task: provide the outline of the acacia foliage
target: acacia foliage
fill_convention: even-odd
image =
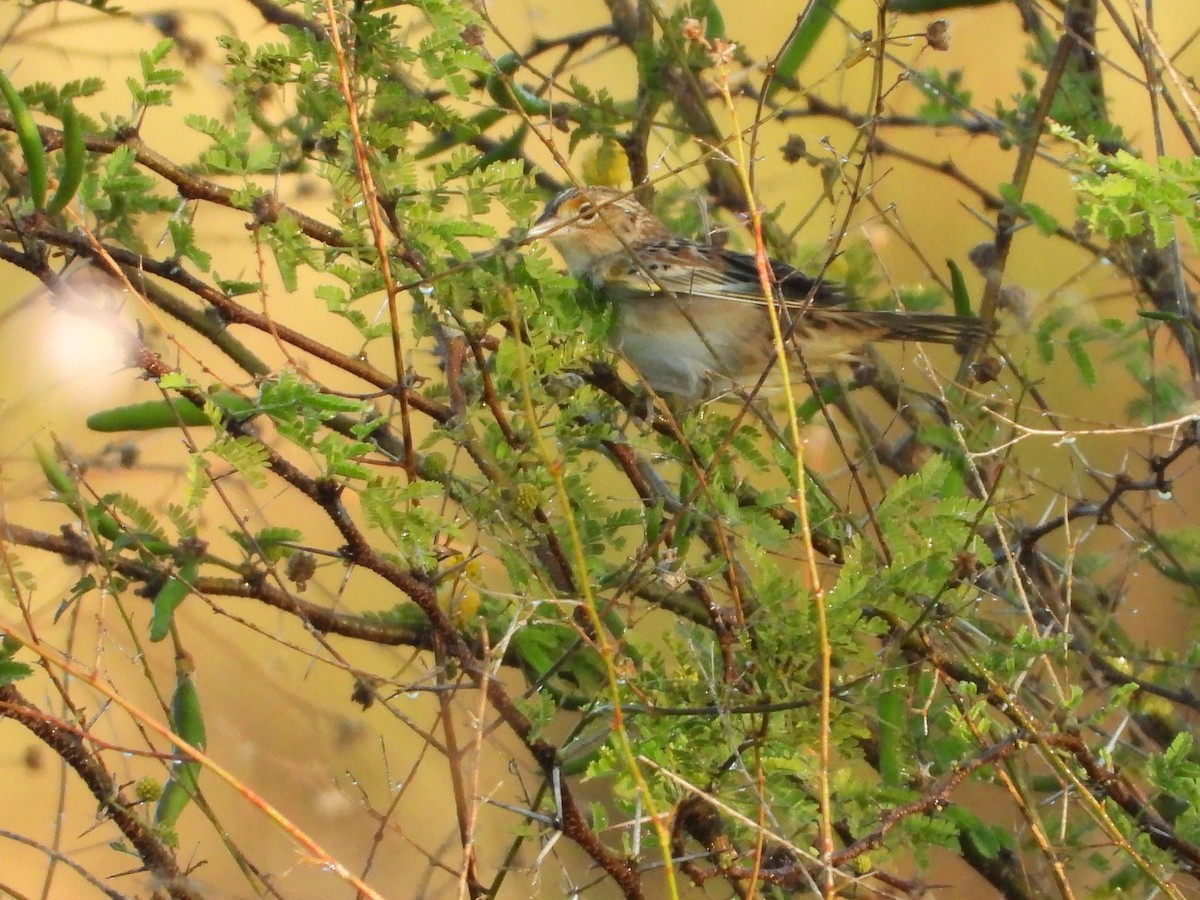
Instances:
[[[1190,654],[1139,645],[1124,629],[1131,585],[1150,577],[1189,630],[1200,549],[1194,526],[1168,527],[1200,437],[1186,407],[1195,379],[1196,94],[1151,31],[1075,0],[1056,11],[993,11],[1029,43],[1016,95],[977,106],[970,71],[940,71],[929,62],[948,39],[939,21],[821,8],[788,35],[770,68],[738,48],[740,22],[709,0],[666,6],[609,2],[607,23],[562,37],[512,35],[465,2],[425,0],[399,6],[256,6],[271,31],[197,50],[184,17],[142,51],[124,106],[97,103],[101,79],[11,85],[1,123],[7,195],[0,261],[42,281],[46,303],[78,302],[71,281],[84,266],[136,301],[109,328],[153,398],[137,407],[97,410],[87,423],[96,432],[177,430],[180,440],[152,460],[182,473],[163,503],[131,487],[97,490],[86,452],[43,442],[37,460],[61,512],[60,531],[39,530],[7,511],[4,567],[12,600],[0,666],[0,712],[37,735],[103,805],[105,829],[175,896],[196,894],[181,845],[234,861],[256,891],[271,880],[238,846],[209,840],[229,811],[204,799],[223,761],[205,757],[204,673],[223,662],[188,652],[202,601],[233,640],[246,599],[296,624],[291,646],[334,667],[357,703],[389,710],[392,725],[446,759],[447,824],[459,841],[430,860],[424,888],[490,897],[509,884],[611,885],[628,897],[688,892],[694,883],[728,895],[871,889],[917,894],[946,850],[1006,897],[1193,890],[1199,864]],[[690,409],[648,396],[604,349],[612,311],[559,272],[554,256],[505,235],[578,175],[563,155],[584,160],[594,181],[630,181],[676,230],[700,236],[699,193],[730,240],[830,273],[866,302],[977,313],[998,325],[994,345],[965,358],[911,359],[898,377],[884,357],[769,414],[737,401]],[[903,236],[903,219],[872,203],[879,170],[898,164],[963,191],[993,236],[950,267],[901,284],[854,238],[812,249],[790,239],[802,211],[758,194],[754,168],[765,153],[819,175],[833,223],[874,216]],[[124,706],[104,667],[80,670],[35,623],[31,558],[45,556],[83,571],[61,610],[106,609],[99,633],[147,654],[146,681],[165,700],[159,715]],[[1120,314],[1091,318],[1067,302],[1033,307],[1006,269],[1036,245],[1120,272]],[[1138,145],[1109,108],[1096,33],[1122,33],[1145,62],[1146,98],[1191,159]],[[992,185],[938,152],[900,150],[896,134],[937,129],[1012,150],[1013,177]],[[158,750],[132,789],[116,748],[91,742],[98,698],[142,726],[139,750]],[[1095,400],[1128,380],[1138,388],[1126,410],[1104,402],[1087,421],[1058,408],[1043,380],[1069,381]],[[832,95],[803,67],[823,40],[853,48],[836,70],[871,75]],[[220,62],[225,106],[191,111],[181,83],[209,58]],[[349,665],[341,647],[371,643],[420,651],[400,672]],[[397,838],[385,828],[326,876],[371,883],[371,858]],[[620,96],[590,78],[586,56],[636,64],[636,89]],[[196,139],[177,159],[155,147],[155,121],[178,110]],[[494,797],[471,782],[471,767],[499,755],[520,772]],[[1044,167],[1077,202],[1078,225],[1028,186]],[[218,206],[245,224],[231,251],[197,225]],[[406,821],[403,795],[360,798],[363,820]],[[404,713],[405,693],[430,687],[438,725],[427,732]],[[805,444],[817,432],[836,437],[836,462],[810,467]],[[299,326],[267,297],[279,292],[330,324]],[[1115,471],[1090,462],[1115,436],[1134,444]],[[176,334],[149,335],[135,323],[149,314],[172,318]],[[1057,452],[1080,474],[1043,478],[1041,463]],[[841,128],[824,142],[802,139],[796,120]],[[326,853],[302,828],[288,833],[318,863]],[[967,801],[969,783],[985,786],[994,804]],[[28,699],[51,691],[63,704],[57,712]],[[549,852],[561,837],[587,860]],[[89,16],[125,15],[93,3]]]

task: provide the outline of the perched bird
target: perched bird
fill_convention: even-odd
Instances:
[[[753,388],[776,359],[767,306],[754,257],[678,237],[643,206],[623,192],[605,187],[569,188],[553,199],[526,234],[528,238],[547,238],[562,255],[572,275],[591,284],[618,307],[613,344],[652,389],[693,401]],[[822,371],[837,363],[853,361],[864,346],[872,341],[917,341],[965,345],[984,340],[988,333],[982,320],[952,315],[851,309],[835,286],[818,281],[779,261],[770,262],[782,330],[796,358],[795,346],[810,370]],[[765,384],[778,384],[777,374]]]

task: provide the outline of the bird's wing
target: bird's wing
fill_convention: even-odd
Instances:
[[[684,296],[737,300],[760,304],[764,302],[756,260],[752,255],[716,249],[690,241],[672,240],[650,244],[640,249],[632,259],[626,254],[605,270],[603,280],[609,289],[615,288],[641,296],[669,293]],[[835,286],[812,278],[787,264],[772,260],[771,267],[778,298],[791,304],[811,303],[819,307],[836,306],[846,300]]]

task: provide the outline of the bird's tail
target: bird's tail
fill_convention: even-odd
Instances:
[[[877,310],[861,310],[813,307],[806,311],[801,328],[819,333],[828,329],[844,330],[860,333],[864,342],[880,340],[921,342],[951,344],[962,349],[981,346],[993,332],[984,319],[946,314]]]

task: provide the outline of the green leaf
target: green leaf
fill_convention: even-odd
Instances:
[[[176,255],[187,259],[194,263],[200,270],[207,272],[211,263],[211,254],[199,248],[195,242],[195,231],[191,224],[177,218],[173,218],[168,221],[168,227],[174,246]]]
[[[243,532],[230,532],[231,536],[247,551],[260,553],[267,562],[275,562],[292,554],[295,550],[289,545],[301,542],[303,534],[299,529],[275,526],[262,529],[249,538]]]
[[[694,7],[694,14],[705,21],[705,36],[709,41],[725,37],[725,23],[722,13],[716,0],[699,0]]]
[[[1078,329],[1072,329],[1069,334],[1066,349],[1069,356],[1076,368],[1083,383],[1089,387],[1095,387],[1098,381],[1095,368],[1084,346],[1084,339]]]
[[[137,105],[142,108],[171,105],[172,93],[163,87],[155,87],[173,85],[183,80],[185,74],[177,69],[159,66],[174,47],[174,41],[166,37],[149,51],[140,51],[139,56],[142,79],[141,83],[130,77],[126,83]]]
[[[67,471],[63,469],[55,455],[39,444],[34,443],[34,452],[44,476],[58,499],[69,504],[74,504],[78,499],[78,491],[75,481]]]
[[[999,186],[998,192],[1007,205],[1016,213],[1025,217],[1039,229],[1043,234],[1050,235],[1057,233],[1059,225],[1056,219],[1044,208],[1034,203],[1022,199],[1014,186],[1010,184],[1004,183]]]
[[[149,633],[150,641],[159,642],[169,635],[174,612],[190,592],[198,574],[198,563],[190,562],[180,568],[177,574],[171,576],[155,596]]]
[[[210,464],[201,453],[191,453],[188,457],[188,462],[185,477],[185,488],[182,502],[185,509],[195,510],[202,504],[210,489],[212,483],[209,473]]]
[[[772,81],[766,99],[770,100],[779,89],[790,83],[794,83],[800,67],[809,57],[831,20],[840,0],[816,0],[808,10],[808,14],[779,57],[776,67],[776,78]]]
[[[891,787],[899,787],[903,785],[902,747],[905,730],[905,698],[903,692],[895,687],[880,692],[877,703],[879,760],[879,771],[883,785]]]
[[[208,415],[184,397],[173,397],[168,399],[158,400],[112,408],[92,414],[85,422],[90,430],[104,433],[153,430],[186,426],[209,426],[213,424]],[[222,392],[211,395],[211,400],[225,413],[239,417],[250,412],[255,408],[250,401],[233,392]]]
[[[947,259],[947,265],[950,273],[953,303],[956,314],[963,317],[972,317],[973,313],[969,293],[964,276],[959,266],[952,259]]]
[[[235,468],[253,487],[261,488],[267,485],[267,465],[270,455],[269,450],[259,441],[247,435],[237,437],[226,437],[214,442],[208,450]]]
[[[9,685],[28,677],[33,674],[33,669],[29,665],[6,658],[0,659],[0,687]]]
[[[37,126],[31,112],[19,93],[4,73],[0,70],[0,91],[12,115],[15,133],[24,159],[30,191],[30,197],[35,208],[40,209],[44,206],[47,187],[47,172],[45,152]]]
[[[63,164],[60,173],[58,186],[47,207],[47,212],[52,215],[57,214],[73,199],[80,186],[85,172],[86,156],[82,118],[68,99],[62,108],[63,138]]]
[[[179,673],[172,698],[170,720],[172,730],[191,747],[201,750],[206,749],[206,729],[198,692],[190,675]],[[196,795],[201,767],[200,763],[190,759],[177,761],[172,766],[172,774],[164,788],[155,809],[155,821],[157,825],[172,826]],[[186,753],[178,744],[175,748],[176,753]]]
[[[1193,588],[1200,584],[1200,526],[1187,525],[1176,529],[1158,531],[1155,548],[1148,547],[1142,551],[1146,559],[1165,577],[1180,584]]]
[[[206,730],[199,697],[193,679],[187,675],[180,675],[177,680],[171,703],[171,729],[191,746],[202,751],[206,748]]]
[[[1002,852],[1012,851],[1014,845],[1010,834],[1002,828],[984,823],[976,816],[961,806],[951,805],[946,808],[944,812],[947,819],[956,825],[960,834],[967,838],[986,859],[997,859]]]
[[[156,556],[170,555],[172,549],[166,538],[166,534],[154,515],[143,506],[133,497],[126,494],[115,493],[103,496],[99,505],[107,508],[117,515],[122,521],[118,536],[114,543],[114,549],[134,548]]]
[[[972,93],[963,88],[964,75],[961,70],[950,70],[944,74],[934,69],[930,69],[920,73],[911,80],[923,96],[925,101],[921,107],[918,114],[921,120],[932,126],[950,125],[961,121],[965,111],[970,110],[972,103]]]
[[[155,825],[168,826],[173,825],[192,800],[192,793],[179,781],[171,777],[165,784],[155,809]]]

